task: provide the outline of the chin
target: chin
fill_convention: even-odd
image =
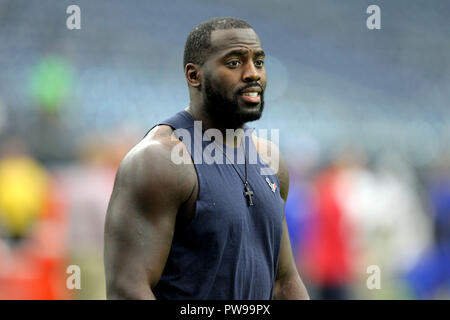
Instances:
[[[254,105],[256,104],[251,105],[247,104],[243,106],[240,107],[239,117],[245,122],[254,121],[260,119],[262,115],[263,107],[260,102],[259,104]]]

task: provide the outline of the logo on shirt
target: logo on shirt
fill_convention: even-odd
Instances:
[[[271,182],[268,177],[266,177],[266,181],[271,189],[273,193],[274,191],[275,193],[275,191],[277,187],[278,186],[274,183],[271,183]]]

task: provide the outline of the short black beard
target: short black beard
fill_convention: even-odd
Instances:
[[[205,95],[204,106],[208,115],[215,124],[223,128],[237,129],[247,122],[258,120],[262,115],[264,107],[264,93],[261,91],[261,100],[259,110],[250,112],[239,105],[238,99],[239,97],[239,92],[234,93],[232,100],[228,98],[219,91],[213,88],[211,79],[207,76],[204,77],[204,89]],[[248,87],[255,86],[257,84],[253,83],[245,86],[238,91],[242,90]]]

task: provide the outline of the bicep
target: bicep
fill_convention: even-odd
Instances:
[[[283,221],[282,236],[279,261],[278,267],[277,278],[279,278],[292,271],[296,271],[296,268],[292,252],[286,219],[284,216]],[[278,173],[278,177],[280,182],[280,194],[286,204],[288,195],[289,187],[289,178],[287,166],[285,161],[280,152],[279,154],[280,160],[280,169]]]
[[[126,195],[126,191],[121,194],[115,195],[109,206],[105,224],[105,265],[108,284],[113,288],[121,288],[126,289],[131,286],[136,288],[140,286],[151,288],[156,284],[160,277],[166,261],[171,244],[175,222],[175,216],[174,209],[158,203],[145,207],[140,207],[139,203],[136,203],[131,195]]]
[[[142,173],[130,175],[119,170],[108,208],[105,224],[105,247],[104,258],[108,297],[141,298],[153,298],[151,290],[159,280],[163,271],[171,246],[178,207],[178,202],[175,196],[176,192],[170,185],[170,181],[161,170],[157,171],[151,170],[153,175],[148,182]],[[140,169],[133,169],[134,172]]]
[[[292,272],[297,272],[295,261],[293,257],[292,251],[287,225],[285,218],[283,220],[282,236],[278,263],[277,274],[277,280],[283,277]]]

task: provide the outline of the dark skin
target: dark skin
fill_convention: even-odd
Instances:
[[[183,143],[178,140],[170,127],[163,125],[156,127],[126,155],[119,168],[107,212],[105,227],[105,247],[104,258],[108,299],[155,299],[152,289],[156,286],[162,274],[170,249],[176,225],[190,222],[195,212],[195,204],[198,193],[198,181],[194,166],[189,155],[182,164],[176,164],[170,160],[171,149],[179,144],[184,149],[184,155],[188,154]],[[214,50],[203,65],[186,64],[185,72],[190,94],[190,105],[186,110],[197,120],[201,120],[204,129],[213,128],[221,129],[230,128],[229,124],[221,123],[209,117],[205,107],[204,77],[208,75],[212,82],[211,86],[219,85],[224,94],[231,99],[238,90],[249,83],[258,82],[264,89],[266,85],[266,74],[264,66],[264,56],[259,38],[252,29],[214,30],[211,35],[211,43]],[[294,261],[286,223],[284,219],[277,274],[274,286],[274,299],[309,299],[307,291],[300,278]],[[280,192],[283,199],[287,200],[289,185],[289,178],[286,164],[277,147],[265,140],[253,136],[258,152],[268,164],[272,166],[280,181]],[[257,112],[261,106],[255,101],[247,101],[238,97],[239,108],[248,113]],[[233,141],[224,142],[238,147],[240,143],[240,135]],[[279,155],[279,171],[272,158]],[[232,128],[244,127],[243,123]],[[268,147],[273,153],[268,154]]]

